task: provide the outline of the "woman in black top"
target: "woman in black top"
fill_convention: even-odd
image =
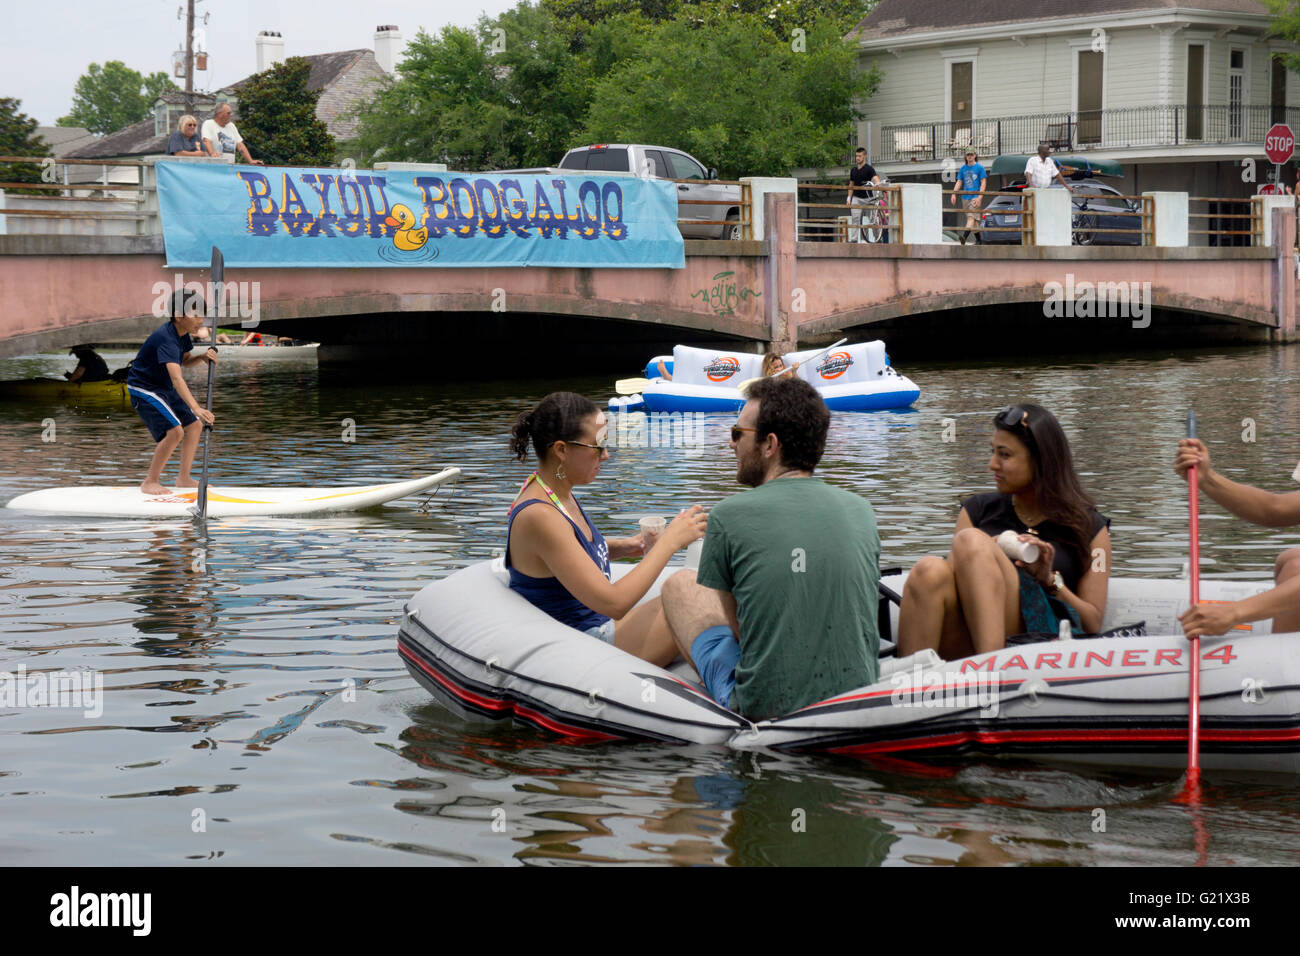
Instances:
[[[168,154],[189,157],[202,157],[206,155],[203,150],[198,135],[198,125],[195,117],[187,114],[181,117],[178,124],[178,129],[169,136]]]
[[[902,656],[931,648],[948,660],[1004,648],[1007,635],[1031,631],[1057,631],[1060,620],[1069,620],[1073,631],[1093,633],[1099,632],[1106,604],[1110,558],[1109,520],[1100,514],[1081,486],[1073,466],[1068,441],[1053,414],[1038,405],[1026,404],[1004,408],[996,417],[990,464],[998,491],[974,496],[963,502],[949,558],[925,557],[909,573],[900,609],[898,654]],[[1039,546],[1039,559],[1030,565],[1009,559],[993,539],[1006,529]]]

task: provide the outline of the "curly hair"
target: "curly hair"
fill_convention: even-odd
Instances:
[[[548,395],[532,410],[519,415],[513,428],[510,445],[511,451],[520,462],[525,460],[530,442],[539,460],[543,460],[548,449],[557,441],[575,441],[580,437],[584,420],[600,412],[599,406],[584,396],[570,392],[556,392]]]
[[[759,402],[755,439],[760,442],[769,434],[775,434],[780,442],[782,463],[789,468],[813,472],[823,455],[830,419],[830,412],[817,390],[803,380],[782,376],[777,378],[765,378],[751,384],[746,391],[746,398]]]

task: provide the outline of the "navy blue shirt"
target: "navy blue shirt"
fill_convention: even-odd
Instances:
[[[172,390],[174,386],[166,367],[168,363],[182,364],[185,354],[194,349],[190,335],[178,336],[173,321],[169,320],[150,335],[139,351],[131,366],[127,381],[128,386],[134,386],[151,390]]]

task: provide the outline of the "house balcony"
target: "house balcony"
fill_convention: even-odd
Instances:
[[[1214,105],[1198,107],[1156,106],[1084,111],[1066,111],[976,119],[960,122],[936,122],[886,125],[864,124],[868,151],[871,164],[891,174],[932,171],[947,160],[960,160],[967,148],[974,148],[982,158],[1008,153],[1033,154],[1041,142],[1047,142],[1055,152],[1093,153],[1122,161],[1219,158],[1233,160],[1247,156],[1262,156],[1265,134],[1274,123],[1285,122],[1296,130],[1300,121],[1300,108]]]

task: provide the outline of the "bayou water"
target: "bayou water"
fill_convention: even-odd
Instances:
[[[366,485],[460,466],[465,479],[426,503],[408,499],[367,514],[305,519],[228,519],[207,522],[55,518],[0,510],[0,670],[94,672],[104,677],[103,715],[56,707],[0,707],[0,861],[22,865],[284,865],[811,864],[935,866],[981,864],[1161,865],[1198,862],[1190,811],[1171,802],[1176,774],[977,760],[923,767],[654,745],[569,745],[525,728],[468,728],[436,706],[401,666],[395,640],[403,603],[427,581],[491,556],[503,543],[505,511],[527,469],[509,459],[505,441],[514,415],[552,389],[573,388],[603,403],[622,367],[577,380],[443,385],[345,384],[319,377],[315,362],[230,361],[219,367],[212,469],[221,484]],[[1178,574],[1187,552],[1185,488],[1170,467],[1188,406],[1195,407],[1216,467],[1232,477],[1285,491],[1300,454],[1297,349],[1246,348],[1082,360],[1066,355],[1002,363],[907,365],[923,392],[915,411],[835,416],[821,474],[871,500],[880,520],[884,565],[905,565],[947,547],[962,496],[993,488],[987,468],[991,415],[1010,401],[1036,401],[1053,409],[1068,430],[1083,480],[1112,522],[1115,574],[1158,577]],[[0,403],[0,501],[43,486],[138,483],[152,448],[130,407]],[[696,447],[618,448],[581,501],[605,534],[633,534],[638,517],[715,503],[736,489],[725,416],[716,416]],[[1204,812],[1209,864],[1300,864],[1300,823],[1290,777],[1210,775]],[[1268,578],[1277,552],[1300,543],[1300,533],[1250,528],[1208,503],[1201,518],[1206,577]],[[71,360],[53,355],[0,361],[0,379],[59,374]]]

